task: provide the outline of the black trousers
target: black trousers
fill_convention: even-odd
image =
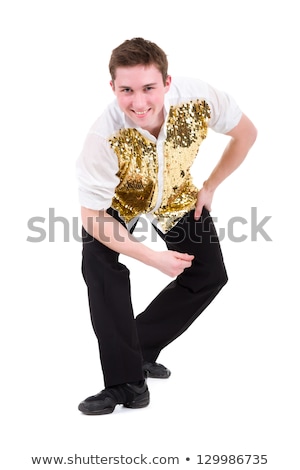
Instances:
[[[203,209],[201,217],[198,221],[194,221],[194,211],[190,212],[178,222],[176,226],[166,234],[158,232],[165,242],[168,249],[195,255],[191,268],[187,269],[174,280],[168,284],[143,312],[135,317],[131,301],[130,274],[126,266],[119,262],[119,255],[95,239],[83,229],[83,250],[82,271],[88,290],[88,297],[92,324],[98,341],[102,368],[105,386],[111,386],[123,383],[143,380],[142,364],[143,360],[152,362],[156,360],[161,350],[183,333],[211,302],[228,280],[216,231],[212,219],[207,210]],[[110,210],[111,214],[118,219],[117,212]],[[146,280],[145,290],[149,285]]]

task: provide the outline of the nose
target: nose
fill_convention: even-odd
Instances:
[[[146,106],[146,101],[145,97],[143,93],[135,93],[132,101],[132,105],[135,111],[144,111]]]

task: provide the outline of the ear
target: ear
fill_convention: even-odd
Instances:
[[[165,83],[165,92],[169,91],[170,86],[172,81],[172,79],[170,75],[167,75]]]
[[[111,89],[112,87],[113,92],[115,92],[115,89],[114,82],[112,79],[110,82]]]

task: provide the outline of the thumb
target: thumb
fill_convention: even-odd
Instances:
[[[199,220],[200,216],[201,216],[204,205],[202,204],[198,204],[195,209],[194,216],[194,218],[195,220]]]
[[[193,259],[194,259],[194,255],[192,255],[185,253],[178,253],[178,258],[180,258],[180,259],[185,261],[189,261]]]

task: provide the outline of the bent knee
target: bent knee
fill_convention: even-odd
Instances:
[[[207,284],[213,289],[217,290],[217,291],[221,289],[227,284],[228,280],[228,276],[226,270],[221,270],[218,272],[211,272],[209,276],[207,278]]]
[[[202,270],[204,269],[195,270],[189,269],[186,270],[177,278],[180,285],[189,289],[193,292],[198,292],[204,289],[211,291],[218,291],[223,288],[228,281],[228,276],[225,268],[217,270],[209,269]]]
[[[220,288],[224,287],[227,284],[228,280],[228,276],[226,270],[224,270],[218,277],[217,282]]]

